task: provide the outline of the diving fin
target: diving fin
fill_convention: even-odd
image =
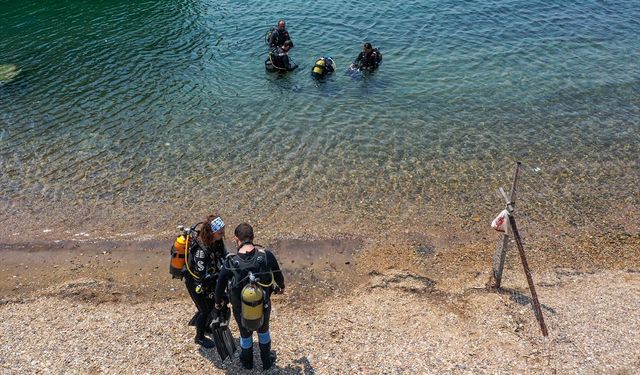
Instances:
[[[212,337],[215,343],[217,351],[222,361],[231,356],[235,353],[236,349],[235,343],[228,325],[231,313],[230,309],[227,306],[227,308],[218,312],[216,320],[215,317],[211,324],[212,332]]]
[[[221,333],[219,329],[215,329],[211,335],[215,344],[216,349],[220,357],[221,361],[223,361],[228,357],[230,356],[229,351],[228,353],[226,346],[225,348],[223,337],[222,339]]]
[[[231,332],[227,325],[226,327],[221,327],[219,330],[220,336],[222,337],[222,341],[227,352],[231,357],[234,354],[237,349],[236,348],[235,342]]]
[[[212,335],[214,341],[216,346],[217,351],[222,361],[234,354],[236,350],[236,346],[233,337],[229,328],[226,326],[217,328]]]

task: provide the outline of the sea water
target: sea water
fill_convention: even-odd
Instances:
[[[487,226],[504,202],[495,192],[499,186],[509,187],[515,161],[523,161],[524,173],[518,186],[529,195],[521,199],[540,222],[587,224],[616,216],[638,223],[640,139],[640,8],[636,1],[418,1],[386,2],[318,0],[314,2],[216,1],[23,1],[0,1],[0,65],[13,66],[20,73],[0,83],[0,205],[3,242],[27,238],[124,236],[131,232],[160,238],[177,224],[194,222],[216,208],[233,222],[248,221],[264,229],[275,228],[279,236],[346,234],[364,236],[394,228],[402,235],[404,228]],[[287,74],[265,72],[264,63],[268,50],[264,35],[283,17],[295,45],[289,56],[300,68]],[[367,75],[348,75],[347,68],[368,40],[385,57],[379,70]],[[312,80],[309,73],[317,57],[330,54],[337,63],[337,72],[322,82]]]

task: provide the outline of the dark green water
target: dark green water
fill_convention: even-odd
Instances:
[[[3,210],[1,240],[24,241],[22,226],[29,226],[29,238],[130,238],[135,234],[162,238],[177,224],[194,221],[216,207],[234,224],[244,219],[279,237],[402,234],[408,230],[445,232],[458,227],[479,237],[503,204],[495,192],[498,186],[508,186],[515,160],[523,161],[522,208],[529,216],[531,226],[607,230],[613,227],[637,232],[640,204],[640,68],[639,7],[633,1],[568,3],[554,1],[448,2],[416,1],[381,3],[372,8],[368,2],[321,0],[312,4],[293,3],[276,10],[266,2],[198,1],[0,1],[0,65],[18,74],[0,83],[0,200]],[[280,18],[286,18],[295,46],[290,55],[302,67],[288,76],[264,72],[265,33]],[[368,77],[353,77],[344,72],[365,39],[381,49],[385,57],[381,69]],[[311,80],[309,72],[317,55],[330,53],[338,63],[338,72],[322,84]]]

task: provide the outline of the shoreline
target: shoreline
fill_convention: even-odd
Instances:
[[[106,302],[167,301],[188,298],[182,280],[172,279],[169,273],[169,249],[173,240],[164,241],[154,240],[150,241],[97,241],[93,242],[57,241],[52,242],[40,241],[18,244],[0,244],[1,269],[3,276],[0,280],[0,294],[4,302],[18,300],[39,294],[51,286],[74,282],[74,280],[91,280],[108,283],[107,289],[96,289],[85,299],[99,303]],[[268,247],[276,252],[280,265],[292,283],[302,283],[311,278],[324,283],[332,276],[341,275],[332,289],[346,288],[350,281],[352,272],[357,266],[354,256],[362,244],[352,240],[318,240],[314,241],[294,240],[281,240]],[[317,295],[326,294],[326,290],[318,290]],[[229,250],[231,245],[227,240],[226,245]]]

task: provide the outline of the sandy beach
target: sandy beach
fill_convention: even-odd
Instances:
[[[280,258],[288,283],[286,294],[273,298],[272,338],[278,361],[270,373],[294,374],[525,373],[634,374],[640,370],[640,269],[639,254],[640,238],[637,234],[616,239],[609,247],[595,246],[582,248],[583,256],[568,260],[572,267],[543,252],[531,251],[528,256],[550,336],[543,338],[532,310],[527,284],[515,250],[508,254],[502,291],[486,290],[495,243],[490,235],[485,242],[440,249],[410,242],[381,247],[355,240],[283,240],[268,244]],[[2,259],[0,345],[0,367],[3,373],[76,373],[81,374],[136,373],[261,373],[257,351],[254,371],[241,370],[237,357],[221,362],[215,350],[204,350],[193,343],[194,331],[186,324],[195,310],[181,281],[171,279],[168,273],[168,241],[139,242],[70,242],[4,245],[0,253]],[[234,323],[233,332],[237,341],[238,334]]]

